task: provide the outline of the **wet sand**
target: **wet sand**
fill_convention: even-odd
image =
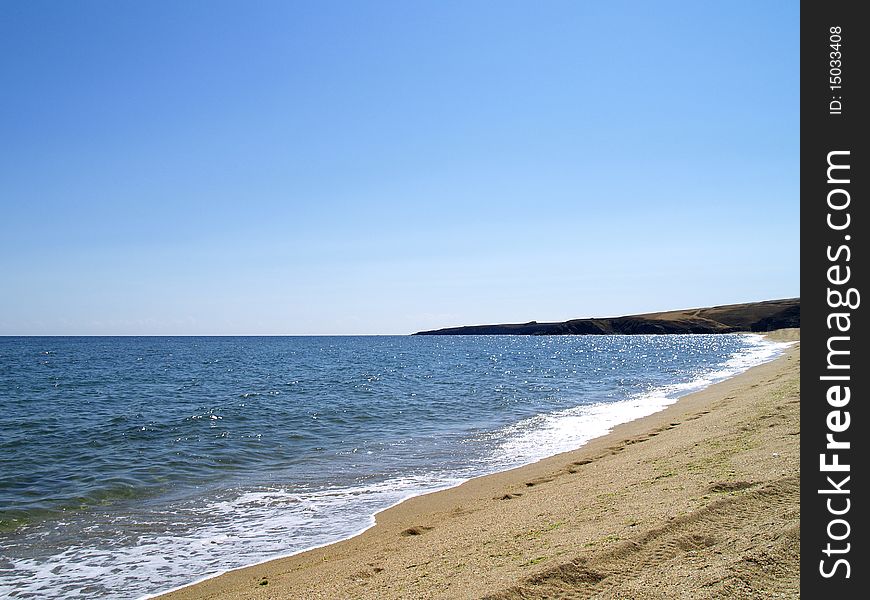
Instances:
[[[620,426],[580,448],[523,467],[469,481],[455,488],[413,498],[377,515],[377,525],[353,538],[297,555],[238,570],[167,594],[161,599],[216,599],[573,598],[692,599],[735,598],[799,598],[799,413],[799,344],[794,344],[782,357],[684,398],[659,413]],[[799,330],[783,330],[770,335],[777,340],[798,340]]]

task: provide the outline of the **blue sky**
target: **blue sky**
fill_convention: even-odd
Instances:
[[[461,324],[557,320],[797,296],[799,292],[799,19],[797,2],[215,2],[82,2],[3,2],[0,8],[0,334],[387,334]]]

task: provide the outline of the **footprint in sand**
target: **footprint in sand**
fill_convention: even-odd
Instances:
[[[728,492],[737,491],[757,485],[756,483],[747,481],[722,481],[711,484],[707,489],[711,492]]]
[[[542,478],[534,480],[524,483],[528,487],[534,487],[534,486],[553,481],[553,478]]]
[[[423,526],[414,526],[416,527],[411,527],[402,531],[400,534],[405,537],[416,536],[421,535],[433,529],[433,527]]]

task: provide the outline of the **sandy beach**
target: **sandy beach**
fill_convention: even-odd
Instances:
[[[659,413],[622,425],[580,448],[520,468],[471,480],[455,488],[413,498],[377,515],[377,525],[354,538],[297,555],[238,570],[159,597],[166,599],[213,599],[572,598],[698,599],[705,598],[795,598],[799,596],[800,507],[799,502],[799,381],[800,351],[798,342],[777,359],[684,398]],[[797,341],[799,330],[781,330],[770,335],[778,341]]]

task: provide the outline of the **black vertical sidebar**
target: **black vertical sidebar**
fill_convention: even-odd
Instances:
[[[866,527],[869,494],[858,491],[870,489],[870,471],[867,460],[870,437],[870,373],[868,317],[870,292],[866,285],[869,266],[866,237],[870,236],[870,216],[867,180],[870,176],[866,114],[870,109],[866,82],[870,75],[867,46],[870,35],[870,21],[858,17],[859,2],[804,1],[801,5],[801,152],[801,404],[801,596],[808,599],[823,598],[841,599],[866,598],[870,587],[869,533]]]

